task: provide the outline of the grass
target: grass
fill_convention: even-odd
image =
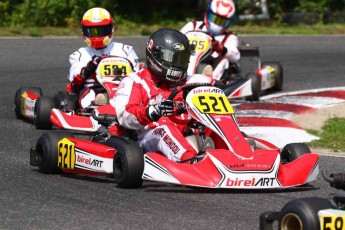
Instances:
[[[345,118],[332,118],[325,122],[324,126],[323,126],[321,131],[309,130],[307,131],[314,135],[319,137],[321,139],[308,143],[309,146],[322,148],[334,150],[332,151],[337,152],[345,152],[345,133],[344,135],[345,127]]]
[[[309,25],[289,26],[275,23],[271,24],[251,25],[250,24],[244,25],[233,25],[230,29],[239,34],[297,34],[310,35],[327,34],[325,35],[334,34],[345,34],[345,24],[319,24]],[[8,37],[9,36],[29,36],[33,37],[52,36],[81,36],[81,31],[79,27],[35,27],[14,26],[8,27],[0,28],[0,36]],[[116,23],[116,36],[150,35],[153,32],[160,28],[167,27],[165,28],[181,29],[186,22],[184,21],[166,21],[155,24],[140,24],[129,21],[122,20]]]

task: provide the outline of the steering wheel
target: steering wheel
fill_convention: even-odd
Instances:
[[[183,92],[184,96],[183,94],[184,100],[189,92],[194,89],[203,86],[212,86],[212,84],[208,83],[191,83],[193,84],[188,84],[174,88],[168,98],[169,100],[173,100],[177,94],[178,95],[181,92]],[[174,123],[188,125],[189,129],[184,132],[184,134],[188,136],[189,135],[191,134],[191,130],[196,130],[196,129],[201,127],[201,124],[200,124],[193,119],[186,122],[186,120],[180,119],[177,117],[173,115],[169,117]]]

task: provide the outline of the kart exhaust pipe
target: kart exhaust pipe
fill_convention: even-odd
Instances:
[[[43,162],[43,158],[42,158],[41,154],[39,154],[36,148],[37,147],[32,147],[30,150],[30,165],[33,166],[38,166]]]

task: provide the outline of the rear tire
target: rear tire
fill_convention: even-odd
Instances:
[[[50,132],[46,132],[41,135],[36,144],[36,150],[41,156],[43,160],[42,161],[38,166],[40,172],[48,174],[53,174],[58,173],[61,171],[58,167],[58,147],[57,145],[60,140],[66,137],[74,137],[71,133],[64,131],[63,131],[57,130],[59,131]]]
[[[52,99],[49,97],[39,97],[35,104],[34,115],[34,123],[36,128],[38,129],[42,129],[47,130],[52,129],[52,124],[50,121],[51,110],[54,108],[54,104]]]
[[[278,62],[264,62],[263,64],[262,62],[262,67],[265,66],[270,66],[274,68],[276,72],[275,73],[275,83],[272,89],[274,91],[281,91],[283,87],[283,69],[282,65]]]
[[[325,209],[333,208],[331,204],[328,200],[322,198],[316,197],[306,198],[296,199],[289,202],[283,207],[280,213],[279,224],[279,229],[291,230],[314,229],[320,229],[320,224],[318,216],[318,211]]]
[[[252,95],[245,98],[248,101],[258,101],[260,96],[261,86],[261,79],[259,75],[255,73],[251,72],[253,73],[249,73],[246,75],[246,79],[250,79],[252,80],[251,85],[252,91]]]
[[[114,157],[113,164],[113,174],[118,187],[123,188],[138,188],[142,186],[143,181],[142,176],[144,169],[144,155],[143,151],[135,141],[118,137],[112,137],[107,140],[105,144],[112,147],[116,149],[116,153]]]
[[[301,156],[305,154],[311,153],[311,152],[308,146],[304,143],[292,143],[285,145],[280,154],[281,156],[281,160],[283,164],[289,163],[295,160]]]
[[[23,115],[21,113],[21,95],[25,92],[30,91],[37,95],[39,97],[43,96],[43,93],[40,87],[24,87],[17,89],[17,90],[15,94],[14,105],[15,103],[15,114],[18,119],[24,118],[23,117]]]

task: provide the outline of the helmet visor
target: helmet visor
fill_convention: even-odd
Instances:
[[[162,63],[167,66],[171,67],[175,67],[183,69],[187,69],[188,67],[190,57],[190,53],[188,52],[174,52],[170,50],[165,49],[161,49],[160,52],[159,58]]]
[[[213,23],[219,26],[224,27],[225,27],[225,28],[230,26],[231,20],[231,19],[223,17],[213,13],[212,11],[209,11],[207,17],[208,21]]]
[[[83,26],[82,31],[83,29],[83,34],[88,37],[92,37],[95,38],[107,36],[111,35],[112,31],[112,25],[108,25],[104,26]]]

